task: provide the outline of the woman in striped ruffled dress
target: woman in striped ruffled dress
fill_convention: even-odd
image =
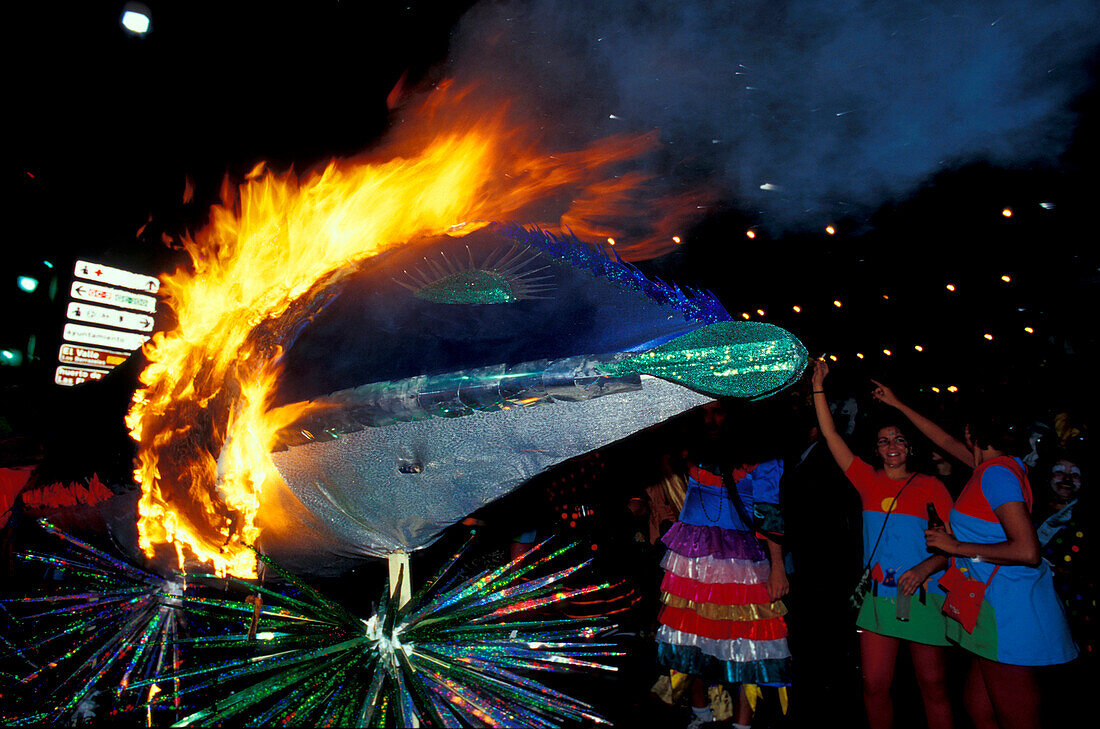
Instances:
[[[783,597],[789,589],[780,546],[770,537],[783,533],[778,506],[779,483],[783,468],[781,459],[731,467],[698,462],[689,464],[687,496],[678,520],[662,538],[668,549],[663,561],[662,601],[657,638],[659,661],[674,672],[694,677],[691,693],[696,726],[712,719],[706,704],[707,684],[741,684],[734,727],[748,727],[751,717],[750,697],[761,686],[780,687],[784,706],[791,673]],[[709,430],[720,428],[724,413],[713,404],[703,411]],[[687,677],[674,675],[673,684],[679,684]]]

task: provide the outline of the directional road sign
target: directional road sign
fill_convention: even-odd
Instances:
[[[157,300],[153,296],[143,295],[105,286],[77,281],[73,281],[70,292],[73,299],[109,305],[132,310],[144,311],[150,313],[155,312]]]
[[[63,330],[63,340],[71,342],[129,350],[139,349],[150,337],[146,335],[136,333],[111,330],[98,327],[70,323],[66,323]]]
[[[108,368],[112,368],[122,363],[130,356],[130,352],[121,352],[95,347],[70,344],[62,344],[59,353],[59,361],[66,364],[70,364]]]
[[[159,290],[160,283],[158,279],[150,276],[91,262],[77,260],[75,266],[74,272],[77,277],[105,284],[127,288],[154,294]]]
[[[55,374],[55,383],[59,385],[72,386],[88,381],[101,379],[107,374],[108,370],[103,370],[91,368],[66,366],[62,365],[57,367]]]
[[[69,302],[67,309],[67,315],[69,319],[146,332],[152,331],[154,322],[153,317],[146,314],[129,312],[97,306],[90,304],[78,302]]]

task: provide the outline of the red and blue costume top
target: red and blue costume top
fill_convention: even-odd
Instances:
[[[1078,650],[1071,637],[1062,606],[1055,592],[1050,568],[1045,561],[1034,567],[1023,565],[997,565],[968,558],[956,558],[956,564],[968,578],[988,583],[975,631],[966,633],[949,621],[949,637],[968,650],[991,660],[1014,665],[1048,665],[1064,663],[1076,657]],[[1008,538],[995,510],[1010,502],[1022,502],[1030,512],[1032,502],[1032,493],[1023,461],[1004,455],[980,464],[960,494],[951,516],[952,532],[960,542],[986,544],[1005,542]]]
[[[884,597],[894,597],[897,593],[897,580],[905,572],[930,556],[925,543],[924,532],[928,524],[927,504],[931,503],[944,521],[948,522],[952,507],[950,494],[940,479],[924,474],[913,474],[912,480],[906,485],[907,478],[899,480],[889,478],[884,471],[875,469],[857,457],[848,468],[846,475],[857,490],[862,501],[864,561],[871,557],[873,549],[872,578],[879,584],[876,593]],[[943,594],[938,585],[938,579],[943,573],[938,571],[929,578],[927,586],[931,591]]]

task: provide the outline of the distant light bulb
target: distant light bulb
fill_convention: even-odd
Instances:
[[[839,300],[833,300],[833,305],[838,308],[842,307],[842,302]]]
[[[834,235],[836,231],[835,227],[831,225],[825,227],[826,232],[830,235]]]
[[[837,356],[835,355],[829,355],[829,359],[834,362],[838,361],[837,360]]]
[[[956,290],[956,286],[953,284],[951,284],[950,283],[945,286],[946,290],[953,292]]]
[[[923,347],[920,345],[915,345],[914,347],[915,351],[919,352],[923,352]]]
[[[1012,209],[1008,208],[1004,208],[1001,213],[1003,217],[1007,218],[1012,217],[1013,213]]]
[[[1000,277],[1002,281],[1007,283],[1011,282],[1012,279],[1010,275],[1006,274]]]
[[[754,230],[750,229],[746,231],[746,237],[752,239],[756,237],[756,234]]]
[[[1029,334],[1033,334],[1035,330],[1034,329],[1033,327],[1029,326],[1025,327],[1024,326],[1024,331]]]
[[[742,314],[742,318],[746,320],[750,319],[750,314],[747,312],[743,312]]]
[[[121,23],[125,29],[134,34],[139,35],[144,35],[149,31],[151,22],[150,18],[151,12],[148,7],[141,3],[137,2],[128,2],[124,7],[121,19]]]
[[[889,296],[885,294],[881,297],[885,300],[889,300]]]
[[[987,333],[983,335],[986,340],[992,341],[994,337],[991,333]]]
[[[762,317],[765,316],[765,311],[762,309],[757,309],[756,312],[758,315]]]
[[[935,386],[932,386],[930,389],[937,394],[941,392],[940,388]]]
[[[672,236],[672,241],[677,244],[681,244],[681,237],[679,236]]]
[[[892,356],[892,351],[889,349],[883,349],[882,351],[885,356]]]
[[[802,312],[801,311],[801,307],[795,304],[792,308],[793,312],[798,313]]]
[[[614,238],[609,237],[607,240],[608,244],[609,244],[613,246],[617,243],[616,242]]]
[[[856,357],[859,359],[863,359],[864,357],[865,356],[861,353],[856,353]]]
[[[952,385],[947,388],[949,392],[953,392],[951,393],[957,392],[959,388],[956,386]]]

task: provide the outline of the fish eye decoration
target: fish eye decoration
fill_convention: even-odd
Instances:
[[[508,563],[464,579],[457,567],[474,536],[403,605],[400,601],[403,568],[391,592],[388,580],[375,612],[364,620],[259,553],[265,575],[281,582],[278,589],[253,580],[194,573],[168,582],[113,558],[46,525],[76,550],[69,556],[29,555],[32,559],[79,571],[100,584],[99,590],[7,601],[24,607],[44,603],[53,610],[26,617],[37,625],[44,617],[63,615],[70,625],[60,630],[46,624],[20,648],[5,640],[7,659],[16,658],[28,664],[28,684],[43,676],[39,664],[54,670],[48,700],[29,698],[15,707],[24,711],[0,717],[5,726],[106,719],[85,712],[89,697],[107,692],[111,717],[142,711],[146,725],[201,726],[240,722],[249,726],[491,726],[555,727],[574,722],[608,723],[591,706],[556,691],[529,676],[534,672],[617,671],[606,659],[626,655],[601,638],[615,629],[608,620],[554,619],[545,612],[554,604],[607,589],[607,584],[567,587],[563,583],[592,560],[577,564],[564,558],[577,544],[551,549],[546,541]]]
[[[495,249],[479,264],[475,263],[472,252],[467,246],[467,261],[453,260],[440,250],[438,260],[434,257],[424,257],[427,272],[418,268],[404,271],[409,280],[392,279],[397,283],[412,292],[414,296],[434,303],[478,305],[511,303],[528,299],[544,299],[552,287],[549,274],[538,275],[549,265],[537,267],[539,252],[518,244],[508,247]]]

